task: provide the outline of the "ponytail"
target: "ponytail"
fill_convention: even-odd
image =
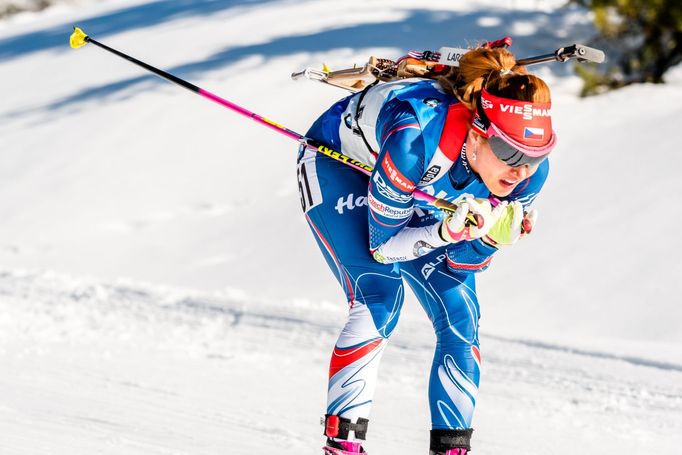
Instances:
[[[535,102],[550,102],[550,90],[544,81],[538,77],[527,73],[525,66],[517,65],[514,55],[506,49],[480,47],[469,51],[462,56],[459,62],[459,67],[452,67],[449,72],[438,78],[438,82],[445,91],[457,97],[469,110],[476,110],[481,90],[484,88],[493,95],[516,100]]]

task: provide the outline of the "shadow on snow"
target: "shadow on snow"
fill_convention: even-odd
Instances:
[[[117,10],[95,17],[79,20],[77,24],[63,24],[48,29],[11,37],[0,40],[0,59],[5,60],[17,58],[36,51],[57,50],[68,51],[68,36],[72,33],[72,25],[78,25],[94,37],[101,38],[116,34],[157,25],[179,19],[197,16],[209,16],[216,13],[238,7],[257,5],[270,2],[275,0],[176,0],[172,1],[160,0]]]
[[[206,58],[163,69],[179,77],[190,80],[205,72],[220,69],[248,57],[259,56],[268,59],[300,53],[325,53],[337,49],[396,48],[403,52],[410,50],[437,49],[443,45],[463,46],[511,35],[516,39],[513,49],[519,57],[548,53],[557,48],[592,36],[592,26],[585,21],[577,25],[567,15],[576,11],[576,7],[566,7],[552,12],[495,10],[465,13],[446,11],[408,10],[405,18],[397,21],[360,24],[301,35],[286,36],[263,43],[229,47]],[[204,1],[155,2],[114,12],[82,22],[84,29],[99,39],[108,35],[193,15],[207,15],[234,7],[258,3],[250,0]],[[131,97],[163,81],[155,76],[143,73],[139,76],[86,89],[40,108],[52,111],[75,107],[81,103],[93,100],[110,101]],[[63,47],[68,33],[65,26],[23,36],[0,41],[0,57],[13,57],[33,51]],[[558,75],[567,75],[572,71],[570,65],[551,65],[551,71]],[[569,39],[558,36],[569,27],[573,36]],[[526,34],[518,33],[525,28]]]

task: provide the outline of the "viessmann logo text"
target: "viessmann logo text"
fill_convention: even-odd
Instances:
[[[390,156],[387,152],[382,162],[382,167],[390,181],[391,181],[397,186],[401,189],[406,192],[412,192],[416,187],[413,182],[408,179],[398,170],[390,157]]]
[[[500,103],[500,112],[517,115],[521,115],[526,120],[531,120],[535,117],[551,117],[551,109],[547,108],[541,108],[535,107],[531,104],[517,105],[512,105]],[[492,109],[495,104],[491,101],[482,97],[481,102],[483,109]]]

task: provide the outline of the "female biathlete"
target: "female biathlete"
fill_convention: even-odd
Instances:
[[[350,314],[332,352],[325,419],[326,455],[347,455],[364,452],[361,445],[365,438],[379,364],[386,345],[398,321],[404,297],[403,279],[409,284],[433,324],[437,339],[429,386],[431,420],[430,454],[435,455],[466,455],[470,449],[471,425],[479,384],[481,359],[478,336],[479,309],[474,275],[486,269],[497,249],[511,245],[531,231],[536,212],[528,209],[546,181],[549,166],[546,158],[556,143],[550,116],[550,91],[541,78],[528,74],[507,49],[481,47],[463,54],[459,65],[436,80],[413,78],[379,84],[337,102],[314,123],[306,135],[375,168],[370,177],[314,151],[302,149],[297,160],[303,210],[319,247],[346,294]],[[451,216],[415,200],[413,194],[416,188],[459,205]]]

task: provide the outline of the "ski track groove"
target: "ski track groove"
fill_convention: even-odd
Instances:
[[[505,343],[515,343],[535,348],[568,353],[576,355],[586,356],[601,359],[621,361],[630,363],[634,365],[660,369],[669,371],[682,372],[682,365],[637,357],[635,356],[619,355],[603,352],[581,349],[533,340],[527,340],[520,338],[511,338],[488,334],[487,337]]]
[[[67,310],[68,306],[88,307],[84,316],[89,324],[98,318],[102,319],[116,311],[138,322],[145,321],[150,325],[160,321],[187,326],[207,324],[214,324],[217,316],[223,332],[218,335],[226,335],[227,328],[236,329],[244,327],[283,331],[289,333],[308,331],[336,335],[341,321],[328,317],[323,322],[276,313],[288,311],[278,305],[259,305],[259,308],[266,308],[272,312],[247,310],[247,303],[218,297],[176,297],[164,288],[157,290],[147,290],[119,285],[89,284],[83,287],[76,283],[77,289],[55,292],[48,286],[46,290],[42,274],[24,276],[3,271],[0,275],[0,294],[20,300],[43,302],[43,306],[34,310],[35,314],[44,309],[57,323],[63,321],[67,316],[60,316],[60,311]],[[592,351],[538,341],[507,337],[486,333],[482,335],[485,344],[520,345],[538,352],[546,351],[615,362],[625,362],[635,366],[678,373],[682,373],[682,365],[658,361],[639,357]],[[397,342],[392,340],[393,349],[406,350],[433,350],[433,346],[419,341],[406,343],[402,338]],[[65,278],[61,285],[74,286]],[[54,301],[62,305],[51,305]],[[20,282],[21,286],[16,286],[16,281]]]

